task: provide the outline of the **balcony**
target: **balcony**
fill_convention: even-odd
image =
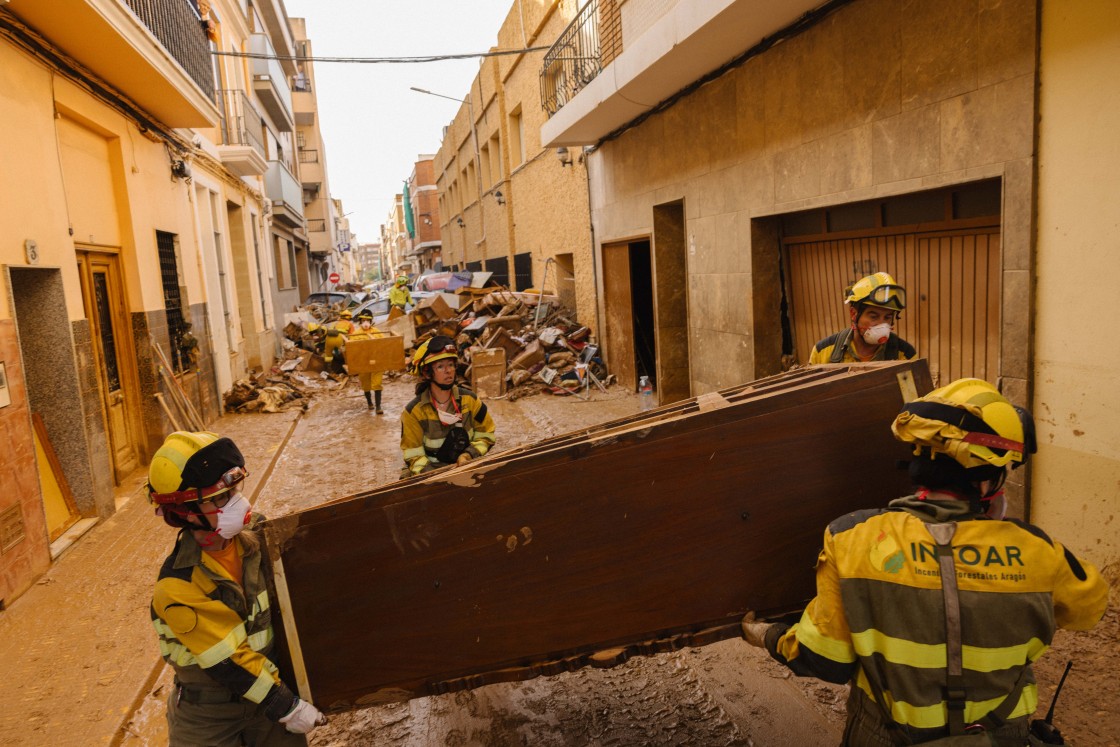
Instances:
[[[326,223],[325,219],[309,219],[307,222],[307,229],[309,233],[322,232],[326,232]]]
[[[241,177],[265,174],[268,165],[265,149],[261,137],[261,116],[252,103],[248,95],[243,90],[218,90],[217,96],[221,117],[221,142],[218,147],[219,154],[223,164],[233,173]]]
[[[649,111],[684,88],[791,24],[820,4],[820,0],[680,0],[664,3],[665,9],[651,20],[652,2],[633,0],[619,6],[617,13],[608,12],[607,4],[590,0],[545,55],[541,73],[542,103],[552,116],[540,129],[544,147],[573,146],[594,143],[628,122]]]
[[[217,126],[219,115],[214,100],[213,72],[207,35],[190,0],[52,0],[48,2],[23,2],[5,7],[57,46],[167,126],[209,128]]]
[[[290,132],[294,129],[292,103],[292,94],[287,82],[287,78],[279,61],[273,58],[276,54],[267,35],[258,33],[250,36],[250,52],[254,54],[267,55],[269,59],[257,58],[251,59],[254,92],[279,131]]]
[[[304,219],[302,200],[302,191],[299,183],[282,161],[276,160],[270,160],[265,175],[265,189],[266,195],[272,202],[274,219],[292,228],[303,227]]]
[[[300,170],[300,180],[304,190],[317,196],[324,181],[324,169],[319,157],[319,150],[299,150]]]

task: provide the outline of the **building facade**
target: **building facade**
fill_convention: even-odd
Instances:
[[[439,200],[433,165],[434,156],[420,154],[407,181],[408,205],[403,204],[402,194],[402,210],[406,211],[406,230],[409,235],[409,248],[404,255],[422,272],[443,267]]]
[[[802,2],[591,0],[540,66],[543,104],[553,113],[540,134],[549,147],[595,147],[589,158],[597,285],[608,364],[625,384],[649,374],[662,404],[757,378],[806,360],[813,342],[846,325],[841,291],[858,277],[880,269],[890,272],[910,290],[899,331],[928,359],[936,383],[973,375],[996,382],[1013,401],[1033,407],[1041,428],[1032,494],[1018,487],[1018,512],[1076,526],[1077,549],[1106,564],[1118,561],[1118,541],[1090,518],[1116,512],[1115,492],[1084,484],[1116,485],[1116,428],[1088,414],[1116,396],[1105,388],[1104,369],[1082,366],[1093,333],[1062,333],[1069,310],[1102,294],[1074,292],[1075,279],[1114,277],[1118,259],[1090,247],[1114,231],[1116,208],[1100,202],[1116,182],[1117,96],[1088,88],[1117,63],[1117,9],[1105,3],[953,0],[922,5],[889,0]],[[1078,235],[1077,257],[1089,274],[1071,270],[1064,234]],[[1061,505],[1072,484],[1084,487],[1078,510]]]
[[[542,51],[486,58],[455,117],[448,126],[434,161],[439,192],[444,267],[492,271],[496,280],[517,290],[543,286],[560,295],[581,321],[597,329],[586,170],[582,150],[562,151],[543,145],[538,133],[547,116],[540,103],[539,69]],[[522,49],[551,44],[572,21],[579,7],[574,0],[539,4],[515,2],[498,33],[497,48]]]
[[[0,507],[0,600],[11,600],[30,585],[81,529],[114,513],[119,486],[133,485],[168,431],[202,427],[222,414],[221,394],[252,369],[269,368],[275,358],[282,321],[277,288],[299,285],[295,247],[306,247],[289,80],[298,72],[288,59],[295,46],[281,0],[191,2],[187,0],[61,0],[52,3],[16,2],[0,6],[0,112],[7,124],[0,152],[5,168],[0,183],[0,354],[0,427],[13,449],[0,463]]]

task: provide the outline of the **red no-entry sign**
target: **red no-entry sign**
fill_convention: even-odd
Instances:
[[[340,280],[340,275],[336,272],[332,272],[329,276],[329,282],[337,284]]]

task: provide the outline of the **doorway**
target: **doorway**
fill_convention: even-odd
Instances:
[[[119,485],[140,464],[135,396],[139,389],[127,313],[124,307],[124,293],[118,258],[115,254],[80,249],[76,254],[84,309],[90,324],[91,346],[94,368],[97,372],[100,403],[108,437],[115,484]]]
[[[604,287],[607,341],[607,360],[611,371],[622,385],[636,390],[641,376],[649,376],[656,389],[657,377],[657,363],[654,313],[651,245],[649,239],[639,239],[634,241],[603,245]]]

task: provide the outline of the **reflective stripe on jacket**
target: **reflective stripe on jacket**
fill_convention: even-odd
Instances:
[[[824,546],[817,563],[817,593],[795,626],[773,625],[766,637],[771,655],[798,674],[840,683],[850,680],[871,699],[875,698],[867,676],[877,678],[892,718],[919,741],[944,735],[947,723],[945,618],[935,544],[925,525],[930,521],[958,521],[953,545],[961,608],[966,724],[982,719],[1011,692],[1022,668],[1030,666],[1050,645],[1056,626],[1078,630],[1090,629],[1103,615],[1109,589],[1094,567],[1078,561],[1073,554],[1036,527],[1015,520],[995,521],[969,514],[965,502],[922,502],[912,497],[892,502],[891,508],[854,512],[833,522],[824,533]],[[1018,703],[1008,718],[1015,719],[1034,713],[1038,697],[1033,678],[1029,672]]]
[[[407,405],[401,415],[402,430],[401,443],[402,455],[411,474],[419,474],[431,465],[438,465],[435,455],[453,426],[441,424],[437,411],[430,400],[430,386]],[[483,457],[495,444],[495,424],[485,404],[471,391],[454,385],[450,395],[455,398],[463,418],[462,426],[466,430],[470,445],[466,451],[474,458]]]
[[[254,513],[252,524],[235,539],[242,557],[242,584],[238,584],[218,562],[204,553],[189,530],[181,530],[174,549],[161,567],[151,606],[152,621],[158,636],[162,657],[174,668],[178,681],[187,686],[210,688],[223,687],[251,702],[263,704],[269,719],[278,720],[294,707],[295,695],[280,681],[277,667],[270,658],[273,642],[269,596],[263,570],[259,535],[253,529],[262,517]]]
[[[853,332],[852,328],[848,328],[821,340],[814,346],[809,358],[809,364],[840,363],[862,362],[855,351],[852,340]],[[916,350],[912,345],[892,332],[887,342],[879,346],[871,360],[877,361],[888,360],[909,360],[916,356]]]

